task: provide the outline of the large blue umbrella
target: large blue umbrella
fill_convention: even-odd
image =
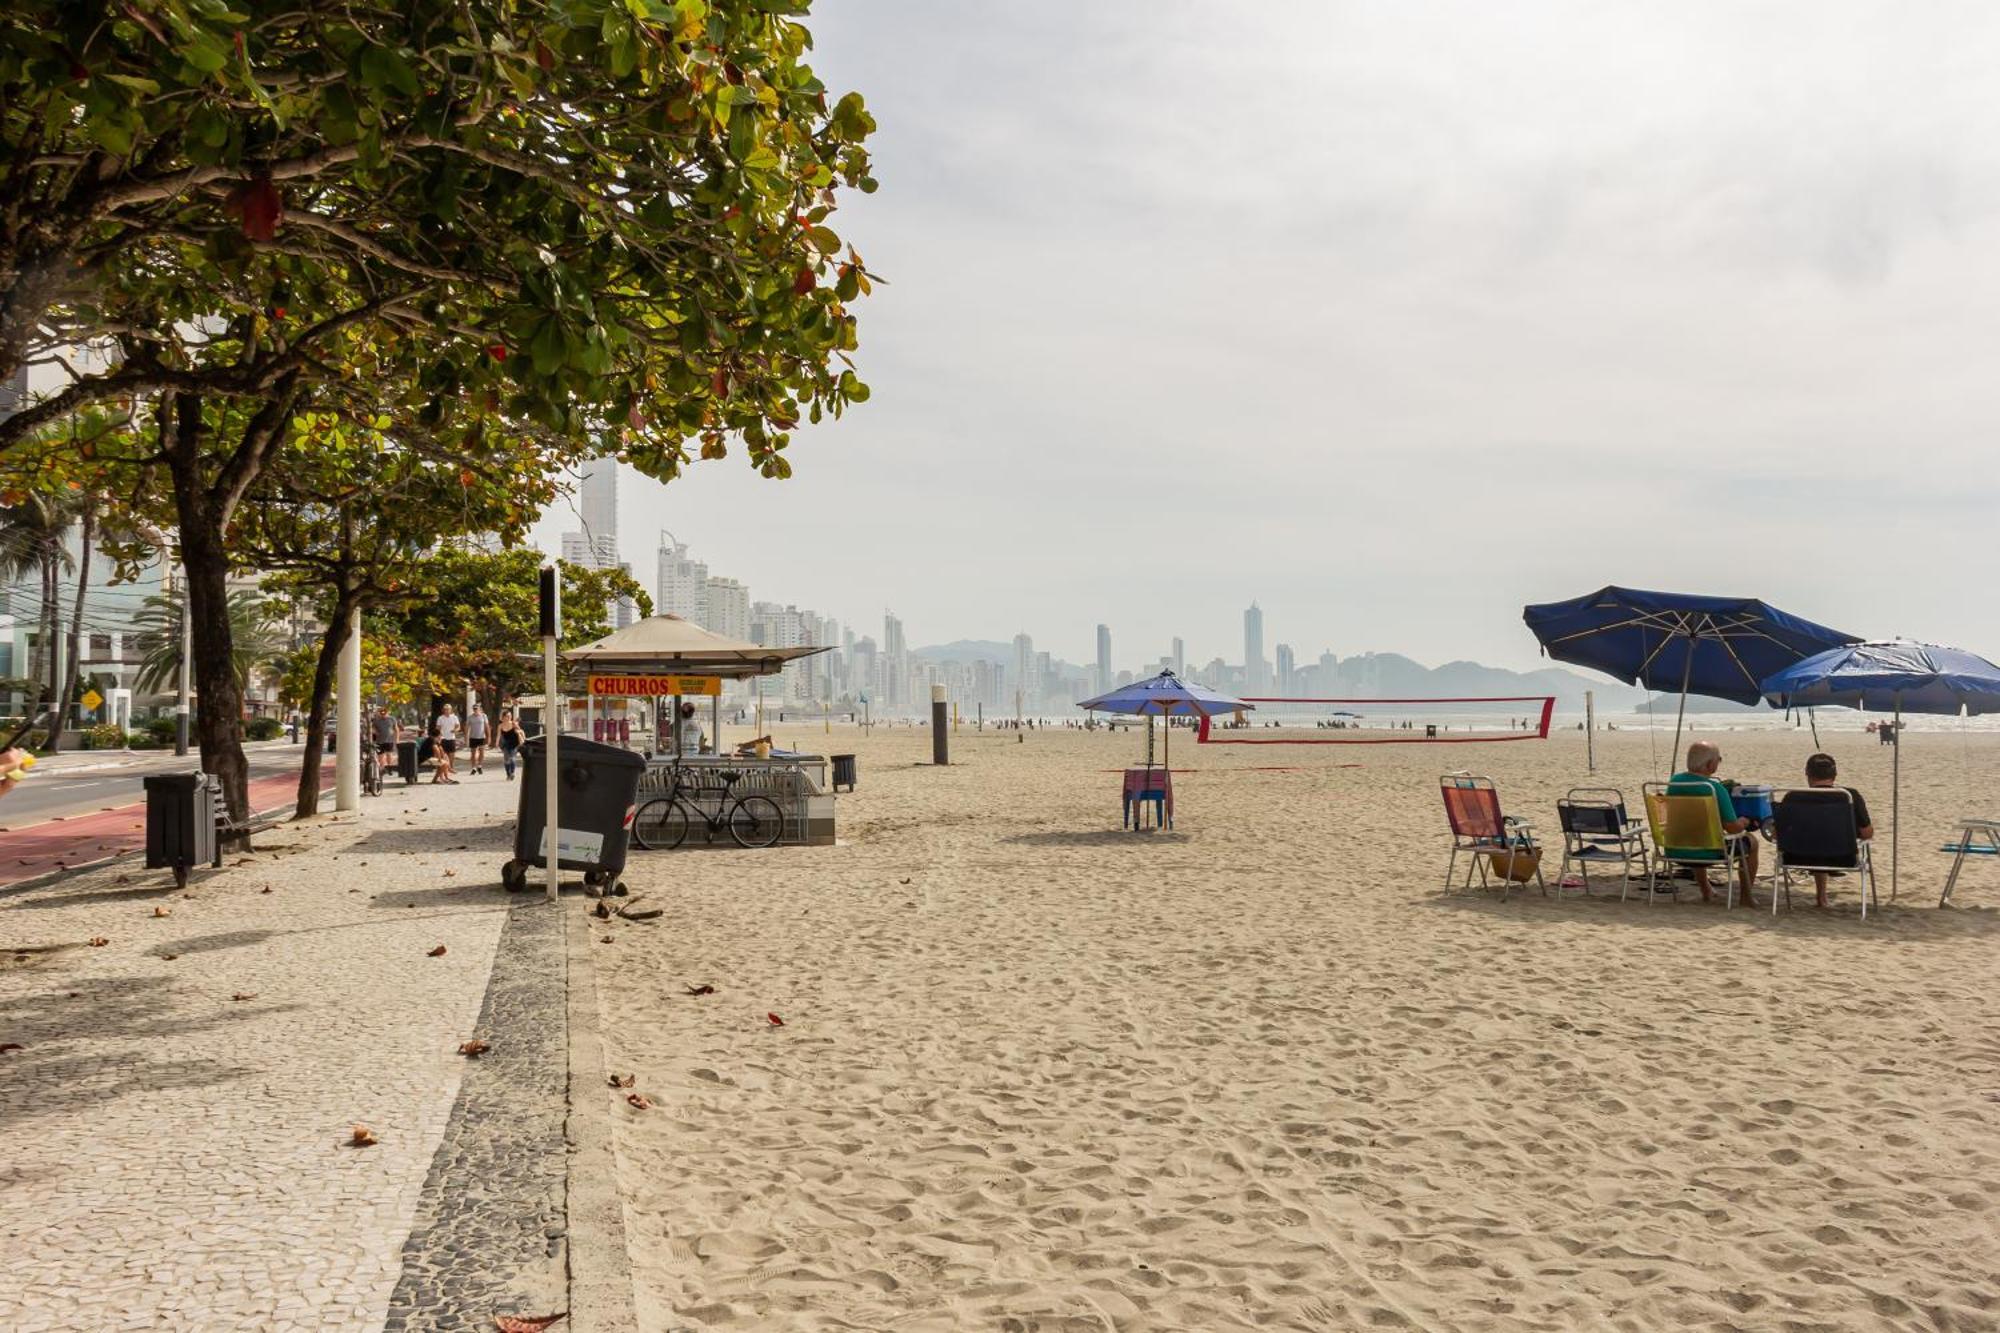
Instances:
[[[1688,693],[1754,704],[1762,699],[1765,678],[1823,650],[1858,642],[1860,638],[1777,610],[1759,599],[1703,596],[1610,586],[1568,601],[1526,606],[1523,618],[1547,655],[1557,660],[1592,668],[1627,682],[1681,694],[1674,746],[1677,753]]]
[[[1255,706],[1200,685],[1181,681],[1172,670],[1162,670],[1157,676],[1125,685],[1079,704],[1082,709],[1130,715],[1187,716],[1209,717],[1251,709]],[[1149,764],[1151,746],[1149,730]]]
[[[1789,707],[1836,705],[1893,712],[1896,744],[1892,765],[1892,902],[1896,895],[1896,869],[1899,824],[1901,716],[1904,711],[1951,715],[2000,711],[2000,666],[1965,650],[1906,641],[1856,643],[1823,652],[1767,677],[1763,682],[1763,695],[1774,704]]]

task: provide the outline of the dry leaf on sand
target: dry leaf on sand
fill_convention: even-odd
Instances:
[[[376,1145],[379,1141],[374,1132],[368,1126],[361,1124],[354,1124],[347,1146],[364,1147]]]
[[[447,952],[447,946],[441,944],[428,952],[427,956],[432,958],[444,956]]]
[[[0,1055],[25,1049],[21,1043],[10,1042],[6,1043],[0,1043]]]
[[[158,918],[162,918],[171,916],[171,909],[165,906],[155,906],[152,913],[153,917]]]
[[[702,996],[717,994],[716,989],[712,984],[705,983],[699,986],[683,986],[687,996]]]
[[[651,1108],[653,1104],[650,1098],[636,1092],[628,1093],[626,1101],[637,1110],[643,1111]]]
[[[531,1316],[495,1315],[495,1323],[498,1333],[541,1333],[557,1322],[565,1318],[567,1311],[555,1314]]]
[[[104,947],[110,942],[107,937],[97,936],[89,939],[88,943],[90,947]]]
[[[780,1027],[784,1026],[784,1020],[778,1015],[774,1013],[767,1013],[766,1017],[769,1024],[774,1027]]]
[[[231,1001],[248,1001],[257,998],[258,993],[252,992],[249,993],[239,992],[231,995]]]
[[[470,1057],[476,1057],[485,1053],[491,1049],[490,1044],[481,1040],[474,1039],[463,1042],[458,1049],[459,1054]]]
[[[636,1083],[636,1075],[629,1074],[625,1075],[611,1074],[609,1078],[609,1085],[615,1088],[633,1088]]]

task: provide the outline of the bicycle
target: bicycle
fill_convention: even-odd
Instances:
[[[634,817],[631,836],[645,850],[671,850],[683,844],[696,818],[706,825],[710,842],[724,826],[741,847],[753,849],[772,847],[783,835],[785,815],[777,802],[766,795],[753,794],[731,799],[730,791],[744,775],[731,769],[715,773],[721,785],[713,815],[697,804],[701,793],[686,782],[683,770],[675,769],[670,790],[641,804]]]
[[[364,734],[361,747],[361,763],[360,782],[362,794],[380,796],[383,790],[383,771],[379,755],[372,737]]]

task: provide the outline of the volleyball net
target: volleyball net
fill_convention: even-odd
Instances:
[[[1547,739],[1552,722],[1556,696],[1531,696],[1448,698],[1435,697],[1405,698],[1244,697],[1254,710],[1203,720],[1197,738],[1203,744],[1320,745],[1436,743],[1479,743]]]

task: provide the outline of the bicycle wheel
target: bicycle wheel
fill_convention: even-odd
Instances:
[[[729,818],[729,828],[736,841],[745,848],[764,848],[774,845],[783,834],[784,820],[782,809],[768,797],[753,795],[742,798],[732,809]]]
[[[689,828],[688,812],[677,798],[657,797],[640,806],[635,815],[632,827],[632,837],[644,850],[669,850],[679,847],[686,838]]]

